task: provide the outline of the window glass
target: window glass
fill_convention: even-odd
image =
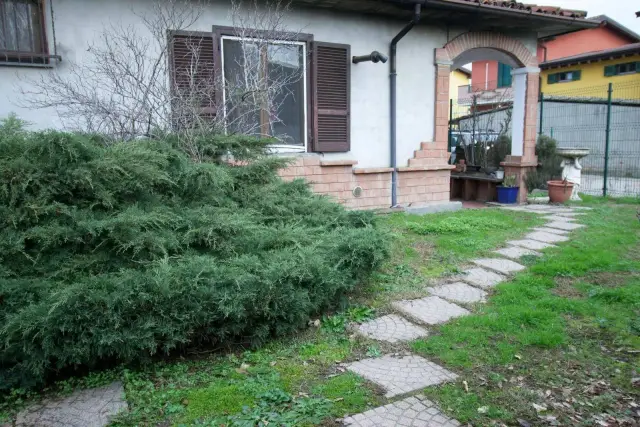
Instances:
[[[305,145],[305,107],[306,103],[304,66],[305,60],[305,53],[303,44],[265,43],[249,40],[240,40],[229,38],[223,38],[223,50],[226,110],[228,126],[231,131],[263,136],[267,135],[275,137],[283,144],[301,146]]]

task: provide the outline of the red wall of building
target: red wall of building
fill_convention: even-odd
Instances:
[[[546,60],[552,60],[564,57],[570,56],[617,47],[634,42],[634,41],[604,26],[596,28],[583,30],[576,32],[558,36],[551,40],[544,42],[547,52]],[[541,62],[545,61],[543,48],[539,46],[537,51],[538,61]]]
[[[589,52],[602,50],[621,46],[636,42],[604,25],[597,28],[587,29],[555,37],[553,40],[546,41],[542,44],[546,47],[546,60],[550,60]],[[474,91],[487,89],[491,90],[497,88],[498,72],[498,63],[495,61],[478,61],[473,63],[472,70],[472,87]],[[540,44],[537,50],[538,61],[542,63],[545,59],[544,50]],[[487,62],[489,64],[488,73],[486,66]]]
[[[472,90],[477,91],[488,89],[489,90],[497,89],[498,71],[498,61],[478,61],[473,63],[472,70]],[[488,65],[488,74],[487,71],[487,63]]]

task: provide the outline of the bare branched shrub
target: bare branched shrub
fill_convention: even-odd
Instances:
[[[138,21],[135,25],[120,23],[107,24],[91,42],[79,61],[65,61],[65,65],[35,79],[22,77],[18,88],[22,95],[20,105],[27,108],[54,108],[68,129],[102,134],[114,139],[127,139],[165,133],[177,133],[194,159],[200,157],[195,139],[203,132],[223,132],[276,137],[284,143],[297,143],[291,134],[300,131],[282,118],[291,116],[290,111],[303,111],[306,50],[298,41],[298,33],[287,30],[284,20],[289,9],[288,2],[276,0],[266,4],[233,0],[230,7],[233,35],[223,38],[224,75],[214,71],[213,35],[192,36],[190,32],[203,15],[207,6],[206,0],[157,0],[151,9],[141,12],[132,10]]]
[[[510,140],[513,99],[511,88],[505,88],[508,90],[497,90],[493,91],[481,90],[475,90],[468,99],[458,101],[459,104],[468,106],[468,113],[456,119],[460,136],[461,143],[464,149],[467,163],[483,167],[498,167],[503,158],[496,157],[497,151],[502,155],[503,149],[495,150],[496,143],[505,141],[505,137]]]

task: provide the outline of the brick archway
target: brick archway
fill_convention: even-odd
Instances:
[[[436,49],[436,62],[443,62],[452,63],[458,56],[467,51],[481,48],[498,50],[509,55],[522,67],[537,67],[538,63],[537,59],[522,42],[500,33],[484,32],[468,32],[460,35],[451,40],[442,48]]]
[[[451,69],[456,59],[466,52],[476,49],[485,49],[498,51],[509,56],[518,66],[518,81],[524,94],[524,105],[519,104],[518,113],[522,126],[518,127],[518,136],[514,141],[520,140],[521,154],[507,156],[503,164],[506,174],[513,174],[519,177],[521,190],[518,195],[519,201],[526,200],[526,188],[524,184],[524,178],[527,172],[537,165],[537,159],[535,155],[537,110],[538,106],[539,78],[539,71],[537,59],[522,42],[501,33],[483,32],[467,32],[456,37],[440,48],[435,49],[436,83],[435,128],[433,150],[433,157],[443,158],[448,156],[449,100],[449,82]],[[514,105],[514,121],[516,109]],[[516,132],[514,127],[514,136]]]

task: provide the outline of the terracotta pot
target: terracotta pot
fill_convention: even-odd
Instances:
[[[571,196],[573,190],[574,184],[570,182],[566,181],[547,181],[549,197],[551,203],[565,203]]]

